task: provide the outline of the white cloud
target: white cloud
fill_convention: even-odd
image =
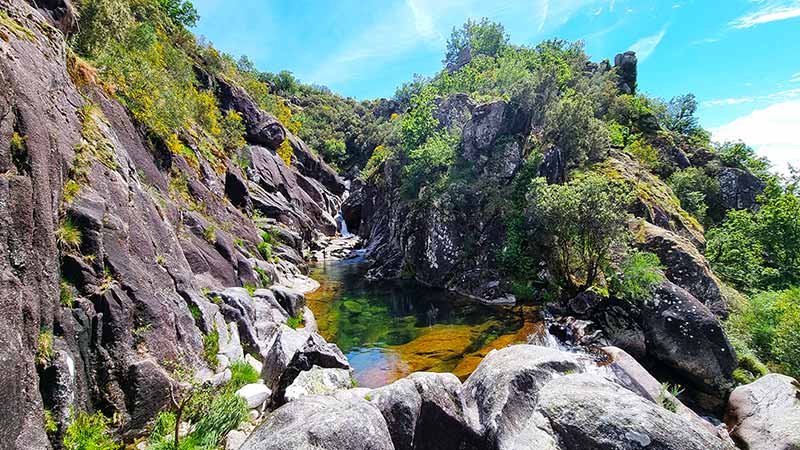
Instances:
[[[781,172],[786,172],[789,164],[800,167],[800,111],[800,100],[793,100],[775,104],[748,114],[720,127],[710,130],[714,140],[720,142],[740,140],[753,147],[760,155],[768,157],[772,162],[774,168]]]
[[[740,17],[730,22],[731,27],[742,29],[749,28],[760,24],[800,17],[800,0],[774,0],[770,1],[760,0],[754,0],[762,6],[755,11]]]
[[[790,82],[794,83],[796,82],[800,82],[800,72],[796,72],[798,73],[793,74],[790,80]]]
[[[659,33],[641,38],[629,48],[629,49],[637,53],[638,62],[642,62],[648,58],[655,50],[662,40],[666,33],[667,27],[664,27]]]
[[[751,103],[759,101],[766,101],[773,102],[796,98],[800,97],[800,88],[785,90],[766,95],[719,99],[703,101],[700,105],[705,107],[722,106],[727,106],[745,103]]]

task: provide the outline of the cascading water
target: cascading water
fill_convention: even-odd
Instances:
[[[352,236],[352,235],[348,230],[346,222],[344,218],[342,210],[341,205],[334,219],[339,227],[340,236],[344,238],[348,238]],[[345,180],[345,190],[341,197],[342,203],[349,197],[349,192],[351,184],[350,180]]]

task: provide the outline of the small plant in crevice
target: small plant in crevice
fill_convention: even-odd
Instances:
[[[90,415],[81,411],[67,429],[64,438],[64,448],[67,450],[116,450],[121,448],[121,445],[115,442],[112,435],[109,430],[111,420],[107,418],[100,412]]]
[[[48,409],[44,409],[43,413],[44,417],[44,431],[49,435],[53,435],[57,431],[58,427],[57,423],[53,415],[52,411]]]
[[[679,385],[672,385],[668,383],[662,383],[661,385],[659,394],[656,399],[656,403],[663,408],[671,412],[676,413],[678,409],[679,405],[677,398],[683,391]]]
[[[79,183],[74,180],[69,179],[65,184],[63,191],[63,201],[68,204],[73,202],[77,197],[80,191],[81,187]]]
[[[31,171],[27,145],[26,142],[26,137],[15,131],[12,135],[10,142],[11,157],[14,165],[20,174],[30,174]]]
[[[272,253],[274,241],[271,234],[265,230],[261,235],[262,241],[257,245],[257,249],[259,253],[265,261],[272,262],[273,260],[273,253]]]
[[[75,288],[67,281],[62,279],[60,283],[60,304],[65,307],[73,308],[75,297]]]
[[[195,322],[199,322],[202,318],[202,313],[200,309],[196,304],[190,303],[188,306],[189,311]]]
[[[113,274],[108,266],[103,266],[103,277],[100,288],[100,292],[103,293],[110,289],[116,280],[115,279]]]
[[[52,331],[48,329],[42,329],[39,334],[37,344],[37,349],[35,357],[35,361],[38,366],[45,367],[49,366],[54,355],[54,336]]]
[[[217,228],[214,224],[206,226],[203,231],[203,235],[207,242],[214,244],[216,241],[216,236]]]
[[[82,234],[76,223],[70,217],[65,217],[60,223],[56,231],[56,239],[58,243],[64,251],[79,251],[82,240]]]
[[[269,273],[264,269],[258,266],[254,266],[253,268],[259,278],[260,283],[262,288],[267,288],[273,284],[272,279]]]
[[[243,287],[248,293],[251,297],[254,295],[257,288],[258,287],[253,284],[249,283],[245,283],[244,282]]]
[[[215,369],[218,365],[217,355],[219,352],[219,333],[216,328],[203,337],[203,357],[210,368]]]
[[[286,323],[290,328],[295,329],[303,327],[305,323],[304,318],[302,312],[301,312],[296,315],[296,316],[288,318]]]

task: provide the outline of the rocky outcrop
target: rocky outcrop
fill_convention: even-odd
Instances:
[[[273,450],[296,449],[354,450],[393,450],[394,448],[384,419],[377,407],[362,399],[345,401],[328,396],[308,396],[289,403],[273,412],[265,421],[245,442],[239,450]]]
[[[479,105],[473,109],[471,119],[464,125],[462,139],[460,157],[471,165],[477,172],[486,176],[507,179],[512,177],[522,163],[523,153],[523,146],[530,127],[530,117],[501,99],[490,103]]]
[[[635,94],[637,86],[637,68],[638,60],[634,51],[628,51],[621,54],[617,54],[614,59],[614,67],[617,72],[618,81],[617,82],[619,90],[626,94]]]
[[[729,399],[725,420],[731,430],[732,437],[741,447],[750,450],[795,450],[800,448],[800,383],[792,378],[778,374],[769,374],[748,385],[741,386],[734,390]]]
[[[737,168],[724,167],[719,170],[717,176],[720,186],[720,192],[723,206],[726,210],[735,209],[745,209],[753,211],[758,207],[757,197],[763,192],[766,187],[766,183],[762,180],[751,173]]]
[[[637,246],[644,250],[656,254],[665,268],[665,274],[668,279],[688,291],[719,317],[726,318],[728,314],[728,304],[722,293],[722,284],[714,274],[705,258],[690,241],[672,232],[643,221],[633,221],[631,227],[637,239]]]
[[[732,388],[732,373],[738,364],[735,353],[718,319],[701,303],[687,291],[669,282],[665,282],[657,288],[653,301],[644,306],[642,326],[646,339],[648,355],[671,369],[693,386],[715,398],[722,403]]]

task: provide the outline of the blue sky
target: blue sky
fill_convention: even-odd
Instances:
[[[633,48],[639,55],[639,87],[651,95],[667,98],[692,91],[699,98],[701,123],[720,140],[742,139],[773,160],[780,171],[787,162],[800,165],[800,0],[519,0],[497,1],[475,0],[316,0],[193,0],[202,18],[195,31],[229,54],[249,56],[262,71],[289,70],[304,82],[326,85],[338,93],[360,99],[392,96],[396,87],[416,73],[430,75],[439,70],[449,32],[468,18],[488,17],[504,24],[513,44],[532,44],[551,37],[584,41],[587,52],[594,60],[612,59],[616,53]]]

